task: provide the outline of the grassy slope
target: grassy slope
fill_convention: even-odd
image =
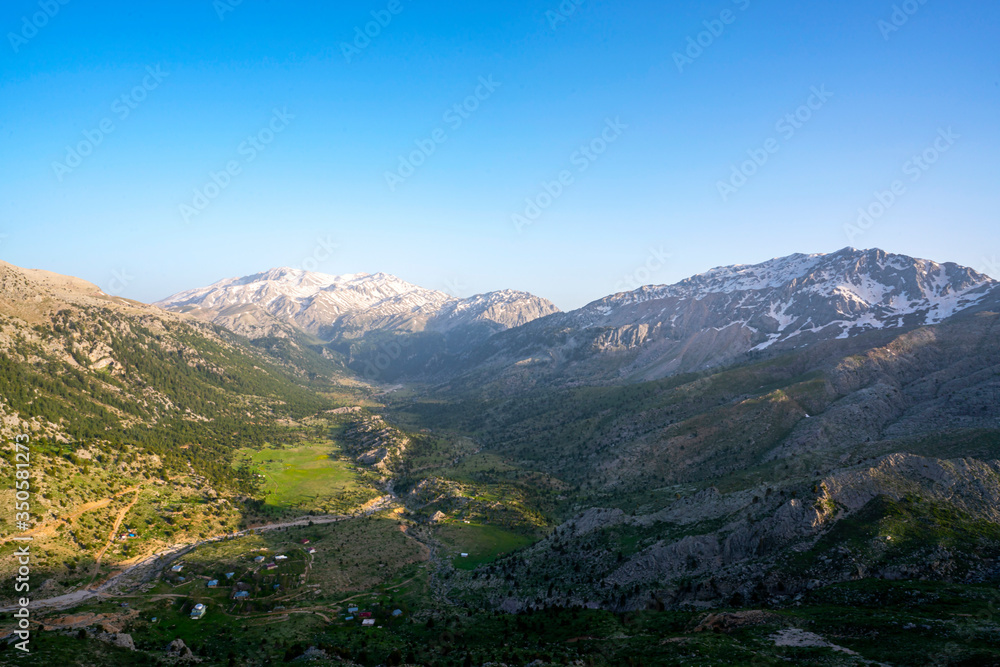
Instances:
[[[471,570],[479,566],[493,561],[532,543],[531,538],[496,527],[452,522],[441,526],[435,531],[435,535],[449,550],[453,566],[458,569]],[[460,553],[469,553],[468,557],[462,558]]]

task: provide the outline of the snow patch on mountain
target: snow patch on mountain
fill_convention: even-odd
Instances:
[[[288,324],[324,338],[346,335],[357,336],[373,330],[412,332],[428,330],[451,330],[460,326],[482,323],[497,331],[519,325],[558,311],[550,302],[526,293],[506,290],[461,300],[442,292],[419,287],[386,273],[330,275],[287,268],[280,268],[249,276],[222,280],[210,286],[182,292],[155,304],[168,310],[191,313],[253,338],[274,334]]]
[[[636,353],[623,359],[617,375],[652,379],[671,373],[705,368],[731,361],[748,352],[805,346],[829,339],[847,338],[874,330],[936,324],[970,308],[1000,301],[1000,283],[969,268],[872,250],[845,249],[831,254],[797,254],[757,264],[715,268],[672,285],[648,286],[600,299],[577,310],[530,324],[520,331],[505,335],[510,354],[530,348],[538,358],[574,359],[581,372],[601,372],[599,366],[579,365],[590,355]]]

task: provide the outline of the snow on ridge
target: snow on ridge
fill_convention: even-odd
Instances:
[[[953,278],[948,269],[954,266],[873,250],[846,249],[830,254],[798,254],[770,260],[760,264],[719,267],[671,285],[645,286],[633,291],[613,295],[586,307],[599,312],[623,306],[631,306],[653,300],[675,298],[701,299],[710,294],[766,292],[781,289],[803,289],[823,296],[853,294],[852,299],[869,305],[886,304],[899,294],[894,286],[881,282],[875,275],[900,280],[908,274],[913,274],[921,291],[929,291],[937,295],[952,289],[950,282]],[[989,277],[970,272],[975,288],[989,281]],[[913,301],[926,295],[912,294]],[[955,275],[964,269],[957,267]]]
[[[371,274],[361,273],[336,276],[283,267],[240,278],[225,279],[207,287],[182,292],[156,304],[169,309],[196,307],[219,318],[241,307],[256,307],[268,314],[281,319],[304,320],[309,327],[321,324],[331,324],[342,316],[366,313],[381,317],[419,315],[429,308],[437,309],[451,298],[442,292],[421,288],[384,273]]]
[[[672,335],[688,336],[700,330],[720,330],[736,322],[754,330],[758,351],[806,332],[828,329],[824,336],[840,334],[841,339],[868,330],[902,326],[907,323],[936,324],[981,301],[1000,283],[965,267],[871,250],[846,249],[830,254],[794,255],[758,264],[720,267],[669,286],[645,286],[630,292],[616,294],[590,304],[572,314],[579,328],[619,327],[640,324],[666,327]]]
[[[284,267],[240,278],[225,279],[207,287],[179,293],[158,303],[161,308],[177,309],[200,308],[201,315],[224,325],[231,325],[234,317],[241,316],[240,308],[253,307],[278,320],[288,320],[313,333],[325,330],[329,327],[364,328],[390,327],[416,331],[429,326],[443,326],[447,328],[486,321],[509,328],[558,311],[554,304],[525,292],[506,290],[460,299],[440,291],[419,287],[390,274],[380,273],[361,273],[335,276]]]

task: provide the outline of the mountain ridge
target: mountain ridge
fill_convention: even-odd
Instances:
[[[369,367],[389,343],[404,342],[405,351],[379,366],[381,379],[419,378],[445,381],[472,373],[474,383],[487,376],[563,382],[602,377],[607,381],[646,380],[730,363],[748,355],[796,347],[888,328],[904,328],[939,323],[962,312],[1000,305],[1000,283],[970,268],[871,249],[846,248],[832,253],[796,254],[759,263],[717,267],[670,285],[649,285],[604,297],[565,313],[544,299],[525,292],[502,290],[462,300],[382,273],[335,276],[284,268],[271,270],[180,293],[157,303],[160,307],[211,321],[252,339],[303,332],[330,344],[356,368]]]
[[[969,268],[872,250],[844,249],[835,253],[789,256],[758,264],[716,268],[672,285],[647,287],[602,298],[574,311],[556,314],[493,337],[477,364],[488,361],[495,366],[523,363],[542,368],[558,368],[578,378],[591,373],[610,373],[609,377],[639,377],[649,379],[721,365],[754,353],[791,348],[887,328],[904,328],[938,323],[961,313],[998,303],[1000,283]],[[592,360],[617,358],[616,368],[606,372]]]
[[[252,338],[281,331],[281,324],[290,324],[323,339],[354,338],[376,330],[413,333],[427,330],[448,331],[460,326],[486,323],[492,331],[518,325],[559,310],[550,302],[525,292],[506,289],[461,300],[439,291],[422,288],[385,273],[362,273],[337,276],[285,268],[278,268],[244,277],[226,279],[209,286],[182,292],[155,303],[166,310],[189,313],[235,330]]]

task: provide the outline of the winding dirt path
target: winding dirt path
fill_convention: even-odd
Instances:
[[[282,522],[258,526],[234,533],[222,535],[185,545],[176,545],[162,552],[148,556],[111,575],[108,579],[95,586],[93,582],[86,588],[50,598],[32,600],[32,608],[63,609],[73,607],[96,597],[108,597],[113,589],[119,584],[125,583],[132,575],[152,575],[189,552],[204,545],[257,533],[310,525],[320,525],[358,518],[373,512],[366,512],[356,515],[341,515],[307,516]],[[0,614],[16,610],[17,606],[0,607]],[[134,492],[134,488],[120,493]]]
[[[129,493],[138,492],[143,487],[131,487],[106,498],[77,506],[72,512],[46,524],[38,525],[27,531],[16,535],[16,537],[31,537],[35,538],[46,537],[54,537],[61,526],[66,525],[85,514],[108,506],[114,500]],[[0,540],[0,546],[12,540],[15,536],[11,535]]]
[[[142,486],[135,489],[135,496],[129,505],[122,509],[117,516],[110,533],[107,541],[95,558],[94,574],[89,585],[96,579],[100,571],[100,565],[104,555],[112,545],[120,527],[125,518],[138,501],[142,491]]]

